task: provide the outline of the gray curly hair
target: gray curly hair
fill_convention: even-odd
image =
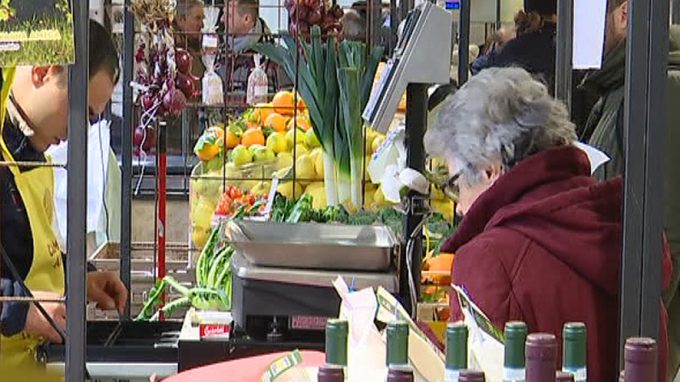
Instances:
[[[457,92],[444,100],[437,122],[426,131],[424,143],[429,155],[455,161],[461,180],[470,185],[478,182],[483,171],[496,161],[500,161],[505,172],[529,156],[550,148],[568,145],[576,140],[575,128],[564,105],[551,97],[545,85],[534,78],[522,68],[491,68],[483,71],[474,77]]]

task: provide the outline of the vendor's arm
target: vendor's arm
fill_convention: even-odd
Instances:
[[[0,332],[5,336],[11,336],[20,333],[24,328],[29,308],[28,304],[13,302],[6,302],[2,304],[0,316]],[[1,285],[2,296],[25,297],[26,295],[18,283],[10,278],[3,278],[1,280]]]
[[[125,286],[120,279],[117,273],[113,272],[88,272],[87,277],[87,295],[89,301],[95,302],[100,309],[109,310],[115,309],[122,314],[127,304],[128,292]]]

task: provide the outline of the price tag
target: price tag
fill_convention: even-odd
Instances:
[[[280,378],[281,376],[289,370],[302,363],[302,357],[298,350],[296,350],[291,353],[272,362],[262,376],[261,382],[273,382]]]

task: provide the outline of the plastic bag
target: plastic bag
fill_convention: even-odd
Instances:
[[[268,87],[268,77],[263,67],[261,55],[255,54],[253,58],[255,63],[255,67],[248,78],[247,87],[247,103],[252,105],[259,103],[264,103],[267,101]]]
[[[206,68],[206,71],[202,80],[202,102],[207,105],[218,105],[224,102],[223,84],[222,80],[216,72],[214,66],[216,58],[216,53],[203,54],[203,62]]]

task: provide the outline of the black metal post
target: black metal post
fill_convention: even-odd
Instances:
[[[572,79],[573,35],[573,13],[574,9],[573,4],[573,0],[558,0],[558,12],[556,57],[555,94],[556,98],[563,101],[569,111],[571,111],[572,83]]]
[[[73,14],[75,43],[75,64],[69,67],[69,89],[68,146],[67,161],[68,165],[67,200],[67,248],[69,255],[67,259],[67,276],[66,307],[68,319],[66,325],[67,332],[65,365],[67,381],[85,381],[86,369],[86,243],[87,149],[89,118],[88,95],[89,69],[89,0],[71,2]]]
[[[133,172],[132,161],[134,125],[134,106],[132,100],[132,89],[129,85],[133,78],[134,54],[134,16],[128,8],[131,0],[126,0],[124,19],[123,72],[123,82],[122,149],[121,155],[122,161],[121,223],[120,264],[120,277],[128,291],[128,305],[125,310],[124,319],[130,319],[131,261],[132,223],[132,203],[133,191],[132,186]]]
[[[396,46],[398,39],[398,28],[400,20],[401,20],[397,5],[397,0],[390,0],[390,31],[391,31],[388,42],[388,50],[387,54],[390,58]]]
[[[407,149],[407,166],[420,172],[425,171],[425,152],[423,140],[427,124],[427,94],[428,84],[408,84],[407,90],[406,133],[405,145]],[[415,316],[414,308],[417,303],[410,292],[409,278],[413,279],[416,301],[420,296],[420,279],[422,256],[422,235],[418,234],[413,241],[412,254],[408,254],[404,247],[400,269],[400,295],[404,298],[403,305]],[[404,231],[404,241],[408,240],[419,226],[423,216],[423,200],[417,197],[417,192],[411,191],[409,195],[408,210],[405,218]],[[406,261],[410,261],[410,273],[407,266]]]
[[[496,30],[499,31],[502,25],[502,9],[501,0],[496,0]]]
[[[666,125],[666,93],[657,89],[666,89],[666,70],[668,50],[668,32],[669,2],[665,0],[629,0],[629,10],[627,50],[625,118],[626,147],[625,170],[624,228],[622,273],[620,343],[633,336],[646,336],[658,339],[661,286],[662,219],[663,213],[663,153]]]
[[[459,53],[458,56],[458,83],[460,87],[467,82],[469,70],[469,56],[470,34],[470,10],[471,4],[470,0],[461,0],[460,5],[459,35],[458,44]]]

